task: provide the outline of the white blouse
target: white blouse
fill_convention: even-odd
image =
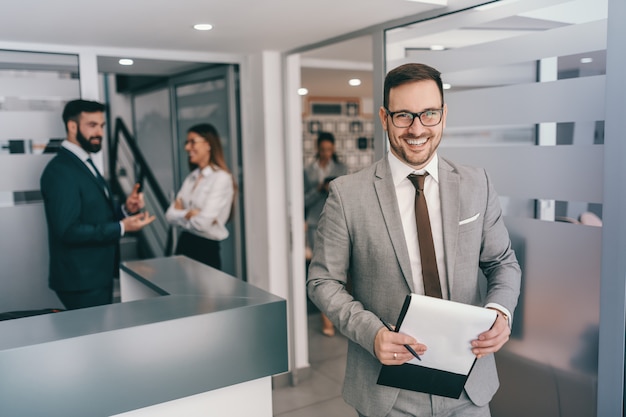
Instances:
[[[169,223],[181,227],[187,231],[205,238],[218,241],[226,239],[229,233],[225,225],[229,218],[233,201],[234,190],[232,176],[221,169],[209,166],[202,169],[202,176],[199,180],[200,170],[196,169],[189,174],[184,181],[176,197],[182,199],[184,209],[176,209],[173,202],[166,212],[166,217]],[[199,213],[188,220],[184,217],[190,209],[200,209]]]

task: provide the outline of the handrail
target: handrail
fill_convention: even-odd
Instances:
[[[111,172],[115,172],[115,168],[117,163],[117,152],[119,141],[119,135],[122,134],[131,150],[135,163],[135,167],[138,171],[136,177],[143,186],[143,179],[147,180],[154,191],[162,209],[166,211],[169,205],[169,200],[163,191],[160,186],[137,144],[135,139],[130,133],[122,119],[117,117],[115,121],[115,126],[110,157],[111,168]],[[119,187],[116,175],[114,183]]]
[[[123,195],[129,192],[135,182],[142,186],[146,203],[146,208],[158,218],[149,229],[137,233],[144,238],[139,243],[153,256],[167,256],[171,255],[174,243],[173,228],[165,218],[165,213],[170,203],[142,153],[135,139],[122,120],[119,116],[115,121],[115,128],[110,142],[109,157],[112,191],[117,195]],[[127,170],[132,170],[131,182],[125,183],[127,190],[122,185],[122,178],[127,177]]]

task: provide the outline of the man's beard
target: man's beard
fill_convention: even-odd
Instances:
[[[95,153],[101,150],[102,144],[102,136],[93,136],[88,139],[83,135],[79,128],[77,132],[76,136],[77,140],[80,145],[86,152],[91,153]],[[91,143],[90,139],[99,139],[99,142],[95,143]]]

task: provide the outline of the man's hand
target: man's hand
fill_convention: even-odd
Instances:
[[[130,216],[129,216],[121,220],[124,226],[124,232],[134,232],[140,230],[147,225],[153,222],[156,218],[154,215],[150,216],[148,212],[145,212]]]
[[[491,329],[479,335],[477,339],[471,342],[472,347],[472,351],[476,356],[477,358],[481,358],[487,354],[494,353],[500,350],[504,344],[508,341],[511,333],[509,324],[503,313],[497,310],[498,313],[496,321]]]
[[[131,193],[127,198],[125,206],[126,212],[131,214],[140,212],[139,211],[145,207],[143,193],[139,192],[140,184],[136,183]]]
[[[174,208],[177,210],[182,210],[185,208],[184,205],[184,204],[181,198],[177,198],[174,203]]]
[[[427,346],[419,343],[412,337],[404,334],[390,331],[383,326],[378,332],[375,338],[374,345],[374,351],[376,356],[381,363],[385,365],[399,365],[414,359],[413,355],[404,347],[405,344],[410,345],[419,356],[423,354],[427,351]]]

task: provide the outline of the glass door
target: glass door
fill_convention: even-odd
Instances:
[[[175,179],[177,190],[189,171],[187,154],[184,150],[187,130],[194,125],[201,123],[211,123],[217,130],[222,142],[226,162],[238,184],[241,185],[239,148],[238,144],[239,140],[237,69],[232,65],[221,65],[210,69],[183,76],[176,77],[171,80],[175,119],[175,152],[176,156]],[[227,273],[240,278],[244,277],[243,247],[242,240],[243,234],[241,208],[243,204],[242,194],[238,193],[234,208],[233,219],[227,225],[230,236],[221,244],[222,270]]]

